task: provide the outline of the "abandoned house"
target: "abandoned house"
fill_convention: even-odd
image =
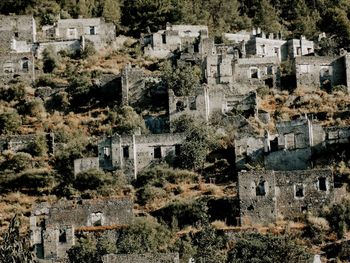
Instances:
[[[201,121],[208,122],[212,116],[215,116],[215,113],[224,114],[231,114],[229,113],[241,114],[246,117],[255,116],[257,109],[257,97],[255,92],[249,92],[243,95],[237,94],[222,86],[212,86],[202,85],[196,89],[192,95],[188,96],[176,96],[172,90],[168,90],[169,100],[169,115],[170,129],[173,130],[172,124],[181,116],[185,114]]]
[[[176,50],[191,54],[201,54],[207,52],[208,49],[207,46],[211,42],[208,37],[208,27],[203,25],[172,25],[167,23],[165,30],[161,30],[155,33],[144,35],[141,40],[144,47],[144,51],[145,55],[152,57],[160,58],[164,58],[171,57]]]
[[[280,33],[276,34],[271,33],[267,34],[262,31],[259,27],[258,29],[253,29],[252,32],[242,31],[235,33],[225,33],[223,37],[234,43],[241,43],[241,45],[245,46],[245,53],[247,57],[275,57],[280,61],[284,61],[288,59],[292,59],[296,57],[302,56],[309,55],[314,53],[314,42],[308,40],[303,36],[300,37],[300,39],[293,39],[287,40],[283,39]]]
[[[6,83],[16,77],[20,76],[27,80],[32,81],[34,77],[34,66],[33,45],[36,41],[36,26],[34,18],[32,16],[24,15],[12,15],[8,16],[0,15],[0,32],[1,36],[0,53],[0,67],[2,68],[0,72],[0,79]]]
[[[102,263],[161,263],[178,263],[180,262],[178,253],[147,253],[145,254],[112,254],[104,255],[102,259]]]
[[[337,57],[317,57],[313,56],[299,57],[295,59],[295,66],[296,86],[301,87],[307,89],[314,88],[318,88],[322,87],[326,91],[330,92],[334,86],[343,85],[349,88],[350,86],[350,74],[349,70],[350,64],[350,59],[348,54]]]
[[[307,169],[312,167],[312,154],[314,149],[322,146],[322,145],[325,140],[325,135],[322,126],[312,121],[306,116],[295,120],[279,122],[276,125],[277,134],[273,136],[266,134],[265,165],[266,168],[272,170],[300,170]]]
[[[335,199],[336,191],[334,187],[332,170],[314,170],[292,171],[269,171],[252,171],[239,173],[238,178],[238,192],[240,203],[240,218],[242,226],[247,225],[264,224],[275,223],[278,219],[291,220],[298,218],[304,213],[310,212],[315,215],[327,206],[333,203]]]
[[[163,161],[171,163],[174,161],[175,157],[179,155],[181,150],[181,145],[185,138],[185,135],[181,133],[176,133],[172,134],[167,134],[132,135],[120,135],[116,134],[105,138],[98,143],[98,151],[99,165],[101,169],[108,170],[122,169],[127,177],[131,180],[137,178],[137,173],[150,166],[153,164]]]
[[[33,210],[30,219],[31,243],[34,248],[35,252],[37,258],[50,261],[66,257],[66,251],[72,247],[75,243],[75,234],[82,231],[98,231],[102,232],[112,230],[117,230],[126,225],[130,224],[133,220],[133,202],[129,199],[125,198],[123,199],[107,199],[71,201],[61,201],[52,205],[45,203],[37,204]]]
[[[43,26],[36,52],[37,56],[41,57],[43,50],[49,46],[52,46],[56,52],[68,49],[74,51],[85,47],[87,41],[93,42],[95,49],[100,49],[111,43],[115,40],[116,34],[116,30],[113,23],[106,23],[103,18],[79,18],[77,19],[60,19],[53,25]]]

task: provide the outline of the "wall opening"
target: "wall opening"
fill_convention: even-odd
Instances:
[[[104,223],[104,217],[102,212],[94,212],[96,213],[91,213],[90,216],[89,221],[90,225],[95,226],[102,226]]]
[[[298,198],[303,198],[304,196],[304,188],[303,184],[296,184],[295,187],[295,197]]]
[[[327,182],[326,178],[322,177],[320,177],[319,179],[318,177],[318,182],[320,192],[321,191],[327,191]]]
[[[266,194],[266,187],[265,189],[266,182],[267,181],[263,180],[263,178],[260,178],[260,180],[257,186],[256,187],[256,196],[265,196]]]
[[[181,146],[182,145],[178,144],[176,145],[175,146],[175,156],[180,156],[181,152]]]
[[[110,157],[110,147],[104,147],[103,150],[104,154],[104,158],[109,159]]]
[[[90,35],[95,35],[96,34],[96,30],[94,26],[91,26],[89,27]]]
[[[258,69],[256,68],[251,68],[250,71],[250,78],[254,79],[258,79]]]
[[[59,242],[62,243],[66,243],[67,241],[67,236],[66,229],[60,229],[59,232]]]
[[[161,147],[160,146],[156,146],[155,148],[154,146],[154,157],[155,159],[159,159],[163,157],[162,156]]]
[[[189,106],[190,110],[196,110],[197,109],[196,104],[196,97],[190,97],[189,99],[189,103],[190,105]]]
[[[123,149],[123,158],[125,159],[129,159],[129,146],[124,146]]]
[[[12,61],[6,61],[4,64],[3,68],[4,72],[4,73],[8,74],[10,73],[14,73],[14,65]]]
[[[166,35],[164,34],[162,34],[162,43],[165,44],[166,44]]]
[[[19,33],[18,32],[14,32],[14,35],[17,39],[19,37]]]
[[[24,72],[28,72],[29,70],[29,59],[25,57],[21,59],[22,71]]]
[[[185,107],[186,107],[183,101],[177,101],[176,106],[176,110],[177,112],[184,111]]]

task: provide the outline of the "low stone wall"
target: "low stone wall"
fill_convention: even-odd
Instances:
[[[150,254],[152,253],[148,253],[146,254],[111,254],[105,255],[102,259],[103,263],[178,263],[180,262],[178,253],[156,253]]]

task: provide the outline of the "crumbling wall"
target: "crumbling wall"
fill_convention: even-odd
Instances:
[[[238,180],[238,189],[240,204],[240,217],[241,225],[269,224],[276,221],[277,217],[277,209],[275,197],[276,197],[275,188],[275,177],[273,171],[267,171],[263,172],[257,171],[252,171],[248,172],[243,172],[239,173]]]
[[[132,105],[138,101],[141,97],[142,96],[142,92],[145,88],[145,78],[144,74],[143,69],[142,69],[138,67],[132,67],[131,64],[127,64],[122,70],[121,74],[122,96],[122,104],[125,105]]]
[[[99,158],[97,157],[90,157],[88,158],[83,158],[74,160],[74,175],[77,175],[78,173],[86,171],[90,169],[99,169]]]
[[[127,198],[122,198],[120,199],[111,199],[81,200],[80,202],[74,201],[62,201],[53,205],[49,209],[49,213],[46,222],[46,226],[58,227],[63,224],[76,227],[76,228],[84,226],[109,226],[130,224],[133,219],[133,202]]]
[[[146,254],[112,254],[104,255],[102,259],[102,263],[161,263],[178,263],[180,262],[178,253],[148,253]]]
[[[279,217],[292,220],[299,217],[304,213],[309,212],[316,216],[320,212],[334,201],[334,188],[333,175],[331,170],[305,170],[303,171],[295,171],[275,172],[276,184],[276,196],[278,212]]]
[[[7,83],[14,78],[19,76],[31,82],[34,78],[34,58],[31,52],[28,53],[5,53],[7,54],[2,53],[0,56],[0,78],[3,82]]]
[[[323,87],[328,90],[333,86],[340,85],[347,85],[346,78],[346,65],[344,57],[323,57],[305,56],[303,57],[297,57],[295,60],[295,69],[296,75],[297,87],[310,88],[316,88]]]

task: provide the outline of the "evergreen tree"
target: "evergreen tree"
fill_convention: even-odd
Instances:
[[[78,14],[84,17],[85,18],[89,17],[90,16],[89,14],[89,10],[88,8],[85,0],[79,0],[78,5],[77,3],[77,8]]]
[[[119,25],[120,23],[121,15],[120,4],[119,0],[105,0],[103,8],[103,16],[107,22],[112,22],[116,25]]]

